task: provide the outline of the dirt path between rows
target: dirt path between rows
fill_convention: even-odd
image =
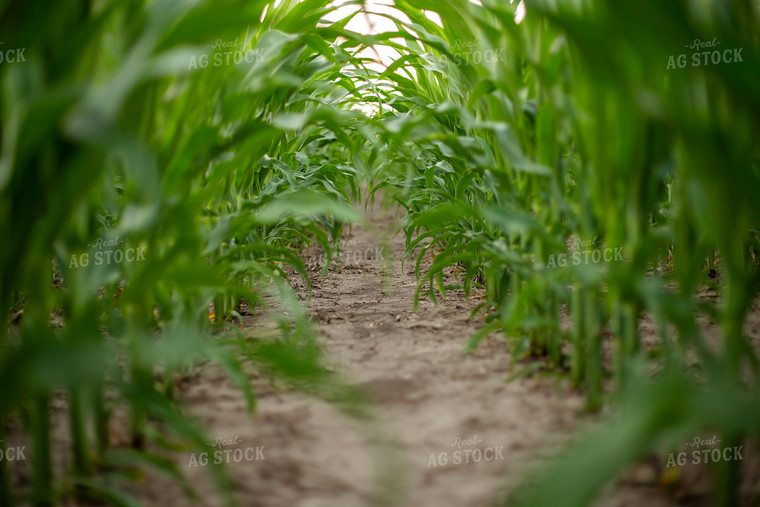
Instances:
[[[376,209],[370,229],[356,226],[344,243],[341,272],[333,270],[322,280],[316,267],[311,271],[313,287],[310,293],[295,277],[295,288],[314,316],[329,363],[354,383],[366,389],[377,402],[387,452],[378,459],[366,431],[330,404],[283,387],[254,371],[250,376],[257,393],[257,413],[248,416],[241,394],[219,367],[208,365],[185,383],[181,396],[183,404],[200,419],[230,461],[228,469],[236,482],[236,498],[243,506],[371,506],[378,469],[391,473],[391,483],[380,487],[395,489],[393,504],[413,506],[491,506],[497,496],[519,484],[528,471],[594,418],[583,414],[583,395],[570,389],[566,380],[528,378],[507,382],[512,367],[502,339],[486,340],[471,356],[462,356],[463,345],[483,321],[467,319],[476,301],[467,302],[461,292],[453,292],[435,305],[424,297],[415,313],[412,308],[416,285],[412,263],[400,264],[404,249],[403,235],[393,237],[397,221]],[[645,466],[610,488],[600,505],[677,505],[657,490],[656,466]],[[176,484],[155,476],[129,487],[147,505],[198,505],[187,499]],[[188,453],[175,459],[201,495],[200,505],[219,505],[201,458]],[[394,260],[386,264],[375,257],[384,238]],[[247,331],[255,330],[257,324],[246,317]]]
[[[403,265],[404,235],[395,235],[398,219],[376,206],[364,227],[356,226],[344,237],[340,271],[333,268],[322,279],[319,250],[310,254],[311,291],[297,275],[292,277],[294,288],[313,318],[329,367],[374,399],[374,424],[360,424],[326,401],[304,394],[248,365],[247,375],[256,392],[257,408],[251,416],[241,393],[221,367],[206,361],[176,383],[182,408],[200,421],[217,449],[212,457],[176,448],[170,453],[152,446],[151,450],[172,459],[200,496],[195,502],[186,496],[178,482],[157,471],[144,473],[120,485],[146,506],[223,505],[210,478],[210,461],[227,461],[234,497],[241,506],[289,506],[302,507],[365,506],[384,498],[389,505],[420,506],[486,506],[516,487],[529,473],[581,431],[599,420],[583,411],[584,395],[571,389],[565,375],[526,377],[508,382],[518,367],[511,362],[503,338],[490,337],[469,357],[462,354],[463,347],[482,323],[482,315],[468,318],[479,297],[467,301],[461,291],[452,291],[436,305],[424,296],[415,312],[413,305],[416,283],[411,261]],[[680,505],[711,505],[709,470],[704,466],[680,467],[666,494],[662,488],[664,457],[653,457],[631,468],[609,487],[594,505],[662,507]],[[71,464],[67,401],[62,394],[53,400],[54,473],[60,478]],[[760,498],[760,447],[756,442],[744,448],[742,498]],[[122,406],[113,413],[111,432],[115,447],[129,448],[126,411]],[[254,340],[272,332],[271,324],[260,316],[245,315],[241,332]],[[760,299],[746,320],[746,333],[760,351]],[[31,461],[13,462],[14,485],[19,488],[30,485]],[[709,341],[717,342],[721,333],[716,324],[700,316],[700,326]],[[656,327],[650,317],[641,318],[642,342],[656,340]],[[11,443],[28,444],[16,420],[8,432]],[[63,505],[95,505],[68,499]],[[385,260],[377,258],[382,244]]]
[[[383,426],[393,448],[392,462],[379,462],[360,427],[327,403],[289,390],[276,389],[265,377],[253,375],[259,403],[254,417],[248,416],[239,392],[219,368],[208,366],[189,382],[181,399],[206,426],[212,438],[224,440],[219,449],[261,449],[257,459],[252,450],[237,463],[232,456],[229,468],[238,485],[237,497],[244,506],[359,506],[372,504],[377,467],[390,467],[394,487],[405,494],[392,502],[412,506],[489,506],[501,491],[516,486],[540,456],[550,456],[583,420],[583,396],[552,380],[524,379],[507,383],[509,361],[503,340],[488,340],[471,356],[462,356],[463,346],[482,321],[467,319],[476,301],[467,302],[461,292],[453,292],[436,305],[424,297],[415,313],[412,303],[416,286],[412,262],[402,266],[403,235],[393,237],[397,221],[389,215],[373,219],[376,231],[356,226],[344,245],[340,273],[333,270],[322,280],[315,267],[311,295],[299,280],[294,286],[311,309],[322,335],[321,342],[333,367],[367,390],[378,403]],[[151,480],[135,486],[133,491],[151,505],[190,505],[176,486]],[[189,456],[181,466],[203,494],[202,505],[218,503],[197,457]],[[394,258],[390,265],[376,258],[382,237]],[[645,491],[635,494],[638,501],[654,502]]]

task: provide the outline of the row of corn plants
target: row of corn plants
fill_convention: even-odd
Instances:
[[[452,289],[484,289],[487,323],[466,346],[471,351],[486,334],[502,331],[515,358],[536,358],[531,366],[568,373],[573,385],[585,389],[588,409],[596,411],[607,401],[617,408],[602,431],[586,438],[511,500],[528,505],[585,505],[626,466],[651,455],[661,458],[694,435],[716,432],[727,446],[760,436],[760,393],[758,351],[751,346],[743,323],[756,305],[760,279],[758,240],[760,177],[756,139],[760,128],[760,93],[752,77],[758,75],[760,10],[754,2],[527,1],[524,20],[513,3],[399,0],[395,37],[405,39],[399,60],[375,76],[384,106],[373,119],[380,122],[385,171],[376,173],[372,191],[393,188],[394,199],[406,209],[407,252],[419,279],[418,296],[443,297]],[[740,462],[724,461],[713,465],[714,502],[723,506],[739,503]],[[645,312],[657,322],[657,345],[642,343],[639,324]],[[709,344],[696,322],[701,315],[715,320],[720,328],[719,344]],[[717,304],[697,294],[708,285],[718,292]],[[435,11],[444,23],[433,22],[427,11]]]
[[[7,239],[0,255],[0,304],[6,323],[0,332],[0,441],[6,441],[10,422],[20,422],[30,445],[31,482],[19,478],[6,461],[0,460],[0,505],[21,501],[48,506],[76,496],[130,506],[136,501],[122,491],[123,481],[134,477],[134,467],[172,476],[194,495],[171,458],[171,450],[208,450],[210,439],[176,399],[174,382],[200,359],[219,362],[244,394],[251,412],[256,400],[245,371],[247,363],[294,382],[297,387],[335,403],[349,415],[365,420],[369,417],[363,397],[324,368],[309,319],[287,283],[291,276],[309,277],[299,253],[307,244],[320,243],[330,259],[345,227],[358,219],[351,203],[360,199],[360,184],[365,166],[360,116],[352,107],[361,98],[353,78],[365,65],[355,54],[367,44],[344,28],[346,21],[319,23],[329,10],[324,1],[107,1],[73,0],[64,2],[10,1],[0,2],[0,27],[6,47],[23,48],[24,60],[2,64],[0,75],[2,154],[0,158],[0,234]],[[58,448],[51,438],[53,400],[65,401],[70,433],[65,470],[53,467]],[[231,323],[242,321],[241,303],[278,324],[278,337],[247,337]],[[233,503],[234,487],[224,469],[209,467],[222,497]],[[126,410],[129,445],[113,441],[112,435]],[[377,498],[388,498],[391,488],[382,484]]]
[[[333,6],[322,0],[190,2],[81,0],[49,5],[43,1],[0,2],[0,28],[7,44],[26,49],[26,61],[0,67],[2,150],[0,157],[0,223],[9,242],[0,255],[0,307],[12,323],[0,333],[0,441],[9,420],[21,420],[32,444],[33,489],[13,490],[9,466],[0,462],[0,504],[18,497],[46,505],[74,495],[129,503],[117,483],[135,463],[182,478],[168,458],[154,449],[169,440],[203,448],[203,431],[174,400],[173,379],[199,358],[209,357],[222,364],[255,406],[243,365],[248,360],[362,416],[357,393],[345,388],[323,368],[307,318],[287,285],[288,276],[307,276],[298,252],[313,241],[332,254],[366,182],[370,198],[380,192],[406,210],[407,253],[420,281],[417,297],[444,297],[453,289],[484,291],[487,324],[467,344],[470,351],[490,332],[503,331],[515,358],[539,358],[541,367],[568,372],[574,386],[587,391],[589,410],[613,401],[618,408],[602,432],[583,442],[518,496],[526,505],[585,504],[619,471],[642,456],[665,452],[696,432],[715,431],[729,444],[756,435],[760,424],[757,354],[744,336],[743,323],[758,294],[758,156],[753,142],[758,130],[758,91],[751,85],[758,66],[757,7],[749,1],[719,2],[527,1],[527,16],[517,23],[514,3],[493,2],[397,0],[396,31],[365,37],[344,29],[349,20],[324,21]],[[668,69],[669,57],[697,38],[742,49],[742,61],[723,65]],[[67,400],[72,464],[64,475],[53,474],[50,406],[56,396]],[[276,319],[282,335],[275,341],[245,339],[238,333],[218,334],[240,315],[240,300]],[[738,463],[716,465],[715,499],[726,505],[737,503]],[[119,407],[129,407],[130,450],[112,444],[108,432]],[[710,347],[696,323],[697,315],[709,315],[721,325],[721,346]],[[642,345],[638,325],[644,311],[655,317],[660,335],[656,347]],[[567,263],[587,245],[613,253],[608,262]],[[720,304],[711,304],[695,295],[717,267]],[[382,70],[372,65],[365,49],[381,46],[400,56]],[[225,471],[212,468],[221,492],[232,491]],[[104,245],[123,249],[122,262],[107,256]]]

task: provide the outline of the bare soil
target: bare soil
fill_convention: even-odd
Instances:
[[[243,506],[363,506],[384,499],[394,505],[425,506],[491,506],[494,500],[519,484],[526,474],[584,429],[593,426],[598,417],[583,412],[584,395],[571,389],[565,376],[539,376],[506,382],[515,369],[502,338],[488,337],[472,355],[462,355],[463,346],[482,323],[481,317],[468,318],[473,307],[482,301],[477,295],[466,301],[461,291],[453,291],[436,304],[423,297],[416,312],[412,306],[416,285],[412,263],[401,264],[404,248],[402,235],[393,236],[398,222],[386,214],[365,229],[356,225],[345,243],[340,272],[333,267],[323,280],[316,265],[310,272],[313,284],[311,291],[295,277],[294,286],[315,319],[330,366],[367,391],[375,402],[376,424],[359,424],[330,404],[288,388],[253,370],[249,373],[257,395],[257,412],[248,415],[243,397],[219,367],[209,364],[182,382],[180,398],[189,411],[197,417],[230,458],[228,469],[235,481],[235,497]],[[684,471],[685,483],[667,491],[662,486],[663,464],[656,460],[637,464],[608,489],[598,505],[710,505],[705,470]],[[220,499],[199,456],[180,452],[172,456],[201,496],[198,504],[187,498],[178,484],[159,474],[149,474],[127,488],[147,506],[221,505]],[[66,459],[66,418],[59,418],[55,434],[60,460]],[[750,470],[760,470],[757,451],[744,457]],[[246,316],[244,331],[254,333],[261,322]],[[749,323],[759,335],[760,312],[755,311]],[[760,492],[760,478],[755,474],[748,487]],[[379,245],[386,244],[384,260],[376,258]],[[644,331],[655,334],[655,325],[643,326]],[[236,463],[235,453],[249,453]]]

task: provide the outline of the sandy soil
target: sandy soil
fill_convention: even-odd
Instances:
[[[583,413],[583,394],[570,389],[567,381],[550,377],[505,381],[513,369],[502,339],[488,339],[470,356],[462,356],[462,348],[481,321],[467,319],[478,299],[468,302],[456,290],[436,305],[424,298],[416,312],[411,307],[416,286],[412,263],[402,267],[403,237],[393,237],[394,219],[387,217],[376,220],[372,232],[357,226],[345,243],[340,273],[333,269],[323,280],[314,262],[311,293],[295,278],[294,287],[310,309],[321,333],[320,339],[332,368],[368,391],[377,404],[377,426],[360,425],[329,404],[287,388],[252,369],[249,374],[257,394],[257,413],[248,415],[242,395],[218,366],[206,365],[182,383],[181,400],[204,425],[220,450],[230,457],[229,470],[235,481],[235,498],[244,506],[362,506],[384,499],[394,505],[425,506],[488,506],[504,491],[515,487],[530,471],[582,428],[594,424],[594,417]],[[689,492],[664,494],[658,486],[663,463],[652,462],[637,465],[608,490],[599,505],[708,505],[705,471],[693,472]],[[169,479],[153,473],[127,488],[146,505],[196,505]],[[201,457],[188,452],[172,456],[201,496],[200,505],[221,505]],[[60,444],[59,461],[65,460],[65,417],[56,424],[55,440]],[[261,324],[248,315],[244,332],[253,332]],[[385,263],[377,258],[378,246],[386,240]],[[760,468],[755,455],[750,467]]]
[[[571,389],[566,381],[549,378],[506,381],[513,368],[502,339],[487,339],[473,355],[462,356],[463,345],[483,321],[467,319],[478,298],[467,302],[461,292],[453,291],[436,305],[424,297],[415,313],[412,304],[416,284],[411,263],[401,264],[404,249],[403,236],[392,236],[397,226],[392,216],[375,220],[372,232],[357,226],[344,242],[340,270],[333,269],[321,280],[319,251],[311,254],[312,291],[294,277],[294,286],[318,322],[322,344],[333,368],[367,390],[377,402],[386,452],[378,454],[368,433],[328,403],[275,387],[263,377],[254,379],[258,395],[258,410],[252,418],[245,414],[241,396],[218,369],[206,368],[184,392],[183,398],[216,438],[241,440],[234,447],[264,446],[265,460],[231,464],[229,468],[239,485],[236,495],[242,505],[283,506],[368,506],[378,499],[376,487],[394,489],[385,499],[392,504],[415,506],[489,506],[582,429],[596,420],[583,412],[584,395]],[[656,459],[636,465],[607,490],[598,505],[625,506],[709,505],[706,470],[684,470],[686,492],[676,488],[667,495],[659,488],[663,464]],[[137,491],[154,505],[185,505],[178,492],[169,495],[168,489],[148,491],[143,485]],[[204,481],[202,469],[190,468],[193,483]],[[378,484],[378,476],[390,473],[389,482]],[[377,258],[380,246],[385,262]],[[213,495],[201,503],[213,504]]]
[[[372,430],[358,424],[327,403],[277,386],[262,376],[253,379],[258,398],[256,415],[247,416],[243,399],[219,368],[209,366],[187,382],[181,399],[206,426],[213,439],[238,440],[230,449],[263,446],[264,460],[229,464],[229,470],[238,482],[237,497],[242,505],[302,506],[372,505],[378,487],[395,489],[386,500],[402,505],[488,505],[503,487],[517,484],[538,457],[551,455],[582,418],[583,395],[555,381],[527,380],[507,383],[509,359],[502,340],[486,340],[474,354],[463,357],[462,348],[482,321],[467,319],[478,299],[466,302],[462,293],[453,292],[437,305],[423,299],[416,312],[411,308],[416,284],[411,263],[402,268],[403,237],[390,238],[381,260],[377,258],[379,239],[393,234],[392,219],[385,219],[373,233],[356,226],[344,245],[340,271],[333,270],[321,280],[318,253],[313,253],[311,294],[297,278],[293,284],[313,312],[330,365],[366,391],[376,403],[379,423],[387,449],[379,449]],[[153,505],[191,505],[176,486],[147,481],[132,490]],[[185,467],[192,482],[213,493],[202,467]],[[201,502],[208,505],[218,503],[213,494]],[[378,485],[379,475],[391,481]]]

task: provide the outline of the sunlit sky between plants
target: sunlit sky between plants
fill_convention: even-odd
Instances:
[[[347,30],[366,35],[378,34],[396,31],[397,29],[391,17],[409,23],[409,19],[404,13],[395,7],[393,0],[366,0],[364,4],[364,12],[355,15],[346,25]],[[367,68],[382,72],[401,56],[397,51],[390,47],[383,45],[378,45],[359,52],[358,56],[368,59]],[[343,0],[339,0],[331,4],[338,7],[324,18],[327,22],[335,22],[350,16],[363,9],[355,3],[348,3]],[[427,18],[442,27],[444,22],[436,11],[425,11]],[[376,112],[377,106],[373,104],[356,105],[356,108],[371,116]],[[516,10],[515,19],[519,24],[525,16],[525,3],[521,0]],[[390,40],[397,43],[404,44],[403,38],[391,38]],[[469,0],[473,3],[481,5],[480,0]],[[412,74],[416,76],[415,68],[408,69]],[[518,0],[509,0],[513,3]]]

